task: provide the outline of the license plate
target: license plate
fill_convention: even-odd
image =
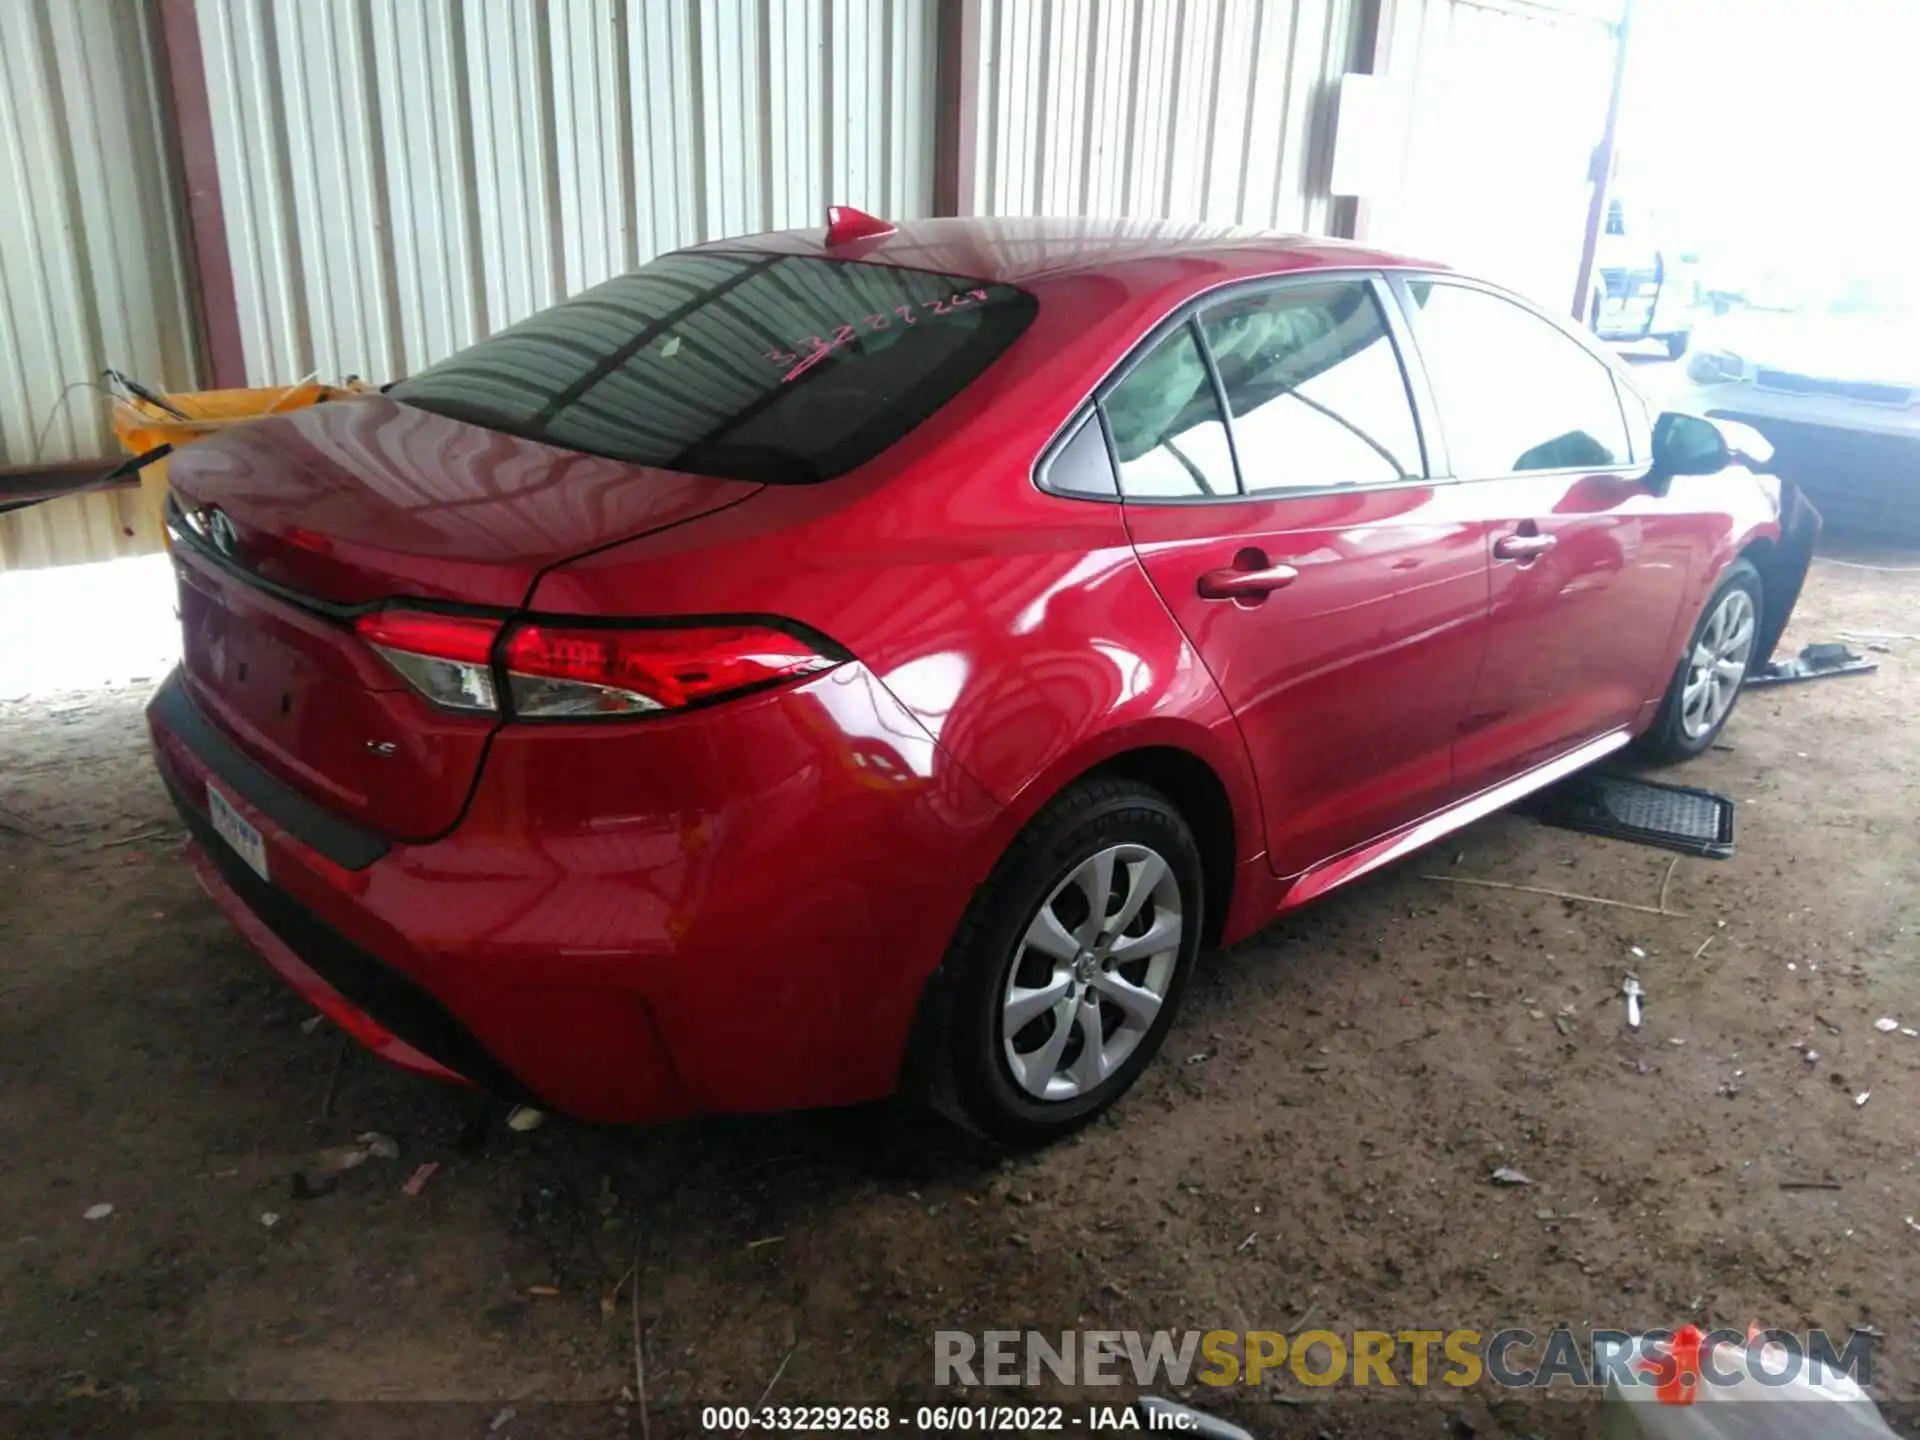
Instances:
[[[1617,316],[1625,310],[1625,300],[1621,297],[1609,297],[1603,302],[1602,313],[1607,316]]]
[[[210,781],[207,787],[210,818],[214,829],[262,880],[268,879],[268,864],[263,839],[258,829],[245,819]]]

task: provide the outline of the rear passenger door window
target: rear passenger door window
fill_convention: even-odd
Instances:
[[[1500,296],[1458,284],[1422,280],[1410,283],[1419,348],[1435,397],[1452,469],[1460,477],[1481,478],[1538,470],[1615,468],[1630,463],[1631,450],[1613,375],[1601,361],[1545,319]]]
[[[1122,494],[1127,498],[1194,499],[1238,494],[1232,451],[1211,377],[1190,323],[1179,326],[1157,343],[1104,398],[1103,404],[1118,466]]]
[[[1232,416],[1234,442],[1247,492],[1253,493],[1392,483],[1425,475],[1425,469],[1406,378],[1372,285],[1363,279],[1289,286],[1232,297],[1203,309],[1199,319]]]

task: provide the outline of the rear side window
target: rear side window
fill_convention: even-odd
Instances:
[[[634,463],[767,483],[812,483],[855,468],[895,443],[968,385],[1025,330],[1036,310],[1034,299],[1018,288],[918,270],[809,256],[697,252],[668,255],[563,302],[389,388],[396,400],[486,428]]]
[[[1146,498],[1197,498],[1235,495],[1238,489],[1230,444],[1211,378],[1189,325],[1184,324],[1167,335],[1139,361],[1102,402],[1118,463],[1123,496]]]
[[[1044,479],[1046,487],[1058,493],[1104,498],[1117,497],[1118,488],[1111,457],[1098,415],[1089,411],[1067,441],[1057,449],[1047,464]]]
[[[1241,471],[1248,492],[1389,483],[1425,474],[1420,445],[1404,374],[1370,284],[1361,280],[1281,288],[1227,299],[1202,311],[1201,324],[1227,399]]]
[[[1499,296],[1454,284],[1418,281],[1409,285],[1417,313],[1418,345],[1432,385],[1453,470],[1460,477],[1471,478],[1547,469],[1617,467],[1629,463],[1630,447],[1612,372],[1600,361],[1541,317]]]

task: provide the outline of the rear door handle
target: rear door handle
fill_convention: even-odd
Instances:
[[[1493,551],[1496,558],[1511,560],[1527,560],[1536,558],[1554,548],[1557,542],[1556,537],[1549,534],[1514,533],[1500,537],[1494,544]]]
[[[1299,577],[1297,568],[1283,564],[1269,564],[1265,555],[1256,550],[1247,550],[1236,556],[1236,565],[1204,572],[1198,577],[1197,591],[1202,598],[1212,600],[1260,601],[1272,591],[1286,587]]]

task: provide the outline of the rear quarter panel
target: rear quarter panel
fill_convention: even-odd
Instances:
[[[813,486],[773,487],[729,510],[558,567],[540,579],[531,604],[542,612],[605,615],[775,614],[802,621],[848,647],[935,739],[946,761],[963,766],[1005,809],[1003,823],[963,862],[969,884],[981,880],[1017,829],[1075,776],[1126,749],[1163,744],[1189,750],[1215,769],[1233,804],[1237,857],[1261,853],[1261,824],[1245,752],[1231,715],[1138,564],[1116,502],[1065,499],[1040,492],[1030,480],[1034,460],[1110,366],[1186,293],[1232,271],[1217,262],[1167,261],[1138,266],[1127,277],[1074,275],[1039,288],[1040,312],[1028,334],[960,396],[879,459],[839,479]]]
[[[966,474],[922,476],[893,495],[810,517],[790,516],[776,493],[711,520],[694,535],[652,537],[592,562],[568,567],[541,583],[534,604],[546,612],[659,615],[752,612],[798,619],[845,645],[935,740],[943,762],[961,767],[1006,809],[1004,819],[964,861],[969,884],[982,880],[1014,832],[1073,777],[1127,749],[1164,744],[1191,751],[1214,767],[1234,803],[1238,854],[1258,854],[1260,829],[1244,748],[1213,683],[1140,569],[1115,504],[1070,501],[1041,494],[1028,484],[1025,468],[988,463]]]
[[[631,1044],[607,1044],[600,1056],[644,1055],[650,1028],[698,1110],[752,1111],[861,1102],[895,1087],[914,1008],[972,892],[955,881],[953,857],[977,852],[1000,807],[937,748],[866,667],[854,662],[791,685],[704,710],[628,724],[507,725],[497,737],[456,844],[409,852],[388,884],[409,887],[395,902],[415,917],[413,940],[442,992],[487,991],[494,999],[468,1007],[476,1033],[524,1073],[569,1077],[565,1109],[592,1119],[644,1114],[657,1089],[646,1070],[621,1060],[580,1064],[593,1039],[569,1025],[529,1025],[524,1017],[574,1008],[636,1032]]]

